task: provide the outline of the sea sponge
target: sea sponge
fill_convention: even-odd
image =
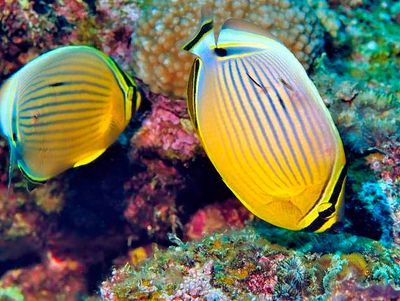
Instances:
[[[232,17],[245,19],[260,26],[260,27],[276,36],[293,52],[307,70],[318,54],[323,44],[323,28],[311,7],[304,1],[285,0],[281,1],[275,0],[210,0],[194,1],[172,0],[170,1],[145,1],[141,15],[138,20],[137,28],[132,37],[134,52],[133,67],[138,77],[148,84],[153,92],[159,93],[180,98],[185,95],[187,81],[193,57],[190,53],[183,52],[180,48],[189,38],[195,34],[198,27],[202,9],[211,11],[217,30],[225,20]]]

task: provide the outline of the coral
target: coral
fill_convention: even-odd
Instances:
[[[61,211],[63,207],[65,199],[65,193],[64,193],[66,189],[65,184],[56,179],[52,179],[45,184],[47,185],[42,185],[38,187],[32,191],[32,195],[34,199],[36,204],[47,214],[53,213],[57,213]]]
[[[180,223],[178,219],[176,205],[176,195],[178,190],[183,189],[184,181],[175,167],[166,165],[162,160],[148,160],[142,160],[142,164],[145,166],[145,170],[134,175],[125,185],[126,194],[128,195],[127,200],[127,205],[124,214],[126,221],[132,226],[133,232],[140,236],[140,233],[144,231],[151,236],[156,235],[160,238],[165,238],[167,232],[172,230],[176,231]]]
[[[21,192],[15,192],[11,191],[7,197],[8,192],[6,187],[0,187],[0,262],[10,259],[14,259],[32,253],[36,253],[40,249],[47,231],[51,227],[51,223],[45,223],[43,214],[35,208],[34,204],[29,199],[25,193]]]
[[[363,81],[359,81],[347,75],[344,76],[339,74],[333,69],[332,63],[328,62],[325,56],[317,65],[315,74],[313,79],[324,100],[328,105],[331,113],[337,125],[344,143],[349,150],[359,153],[364,153],[374,148],[381,149],[387,145],[400,139],[400,124],[398,120],[399,109],[396,95],[392,93],[386,93],[380,88],[369,88],[367,83]]]
[[[131,36],[135,29],[136,22],[140,14],[139,9],[135,1],[117,0],[100,0],[95,2],[96,14],[93,26],[97,31],[95,34],[96,38],[101,40],[97,46],[101,48],[106,53],[114,58],[121,66],[125,70],[129,70],[129,65],[133,58],[133,53],[131,43]],[[91,43],[89,39],[87,43]]]
[[[151,113],[143,120],[141,128],[134,135],[131,140],[131,144],[133,145],[135,150],[140,150],[145,149],[154,152],[161,158],[173,160],[173,159],[188,160],[200,153],[200,144],[195,134],[184,103],[180,101],[171,100],[163,96],[153,96],[152,102],[153,102]]]
[[[220,27],[221,23],[227,19],[233,17],[246,19],[258,25],[262,28],[278,37],[285,45],[291,49],[307,69],[318,54],[323,43],[323,29],[313,11],[305,2],[293,1],[270,1],[216,0],[199,1],[170,1],[166,2],[154,1],[146,1],[138,21],[137,27],[132,37],[133,46],[135,50],[132,63],[137,76],[150,86],[153,92],[181,98],[185,95],[186,85],[193,56],[179,49],[194,33],[199,25],[201,9],[209,9],[212,13],[215,20],[216,28]],[[153,75],[158,74],[156,79]]]
[[[400,87],[397,77],[399,63],[400,43],[397,37],[400,26],[397,20],[398,16],[398,6],[396,1],[361,1],[357,4],[346,1],[332,1],[342,3],[334,3],[327,1],[329,5],[328,8],[325,1],[319,1],[309,0],[309,2],[316,2],[313,4],[319,15],[319,10],[331,16],[340,26],[338,29],[336,38],[331,39],[330,44],[327,51],[336,71],[342,74],[345,74],[356,81],[362,81],[367,83],[368,89],[375,88],[379,90],[380,94],[390,92],[396,96],[399,96]],[[320,20],[324,24],[324,17]],[[364,86],[359,88],[364,91]]]
[[[235,199],[230,199],[223,202],[208,205],[196,211],[191,217],[188,223],[184,227],[184,232],[186,240],[194,240],[202,238],[206,235],[219,231],[235,228],[243,228],[245,224],[245,221],[249,221],[253,218],[252,214],[248,211]]]
[[[213,263],[214,262],[210,261],[205,263],[203,267],[196,266],[188,270],[188,275],[183,278],[183,280],[178,289],[173,296],[165,294],[161,295],[168,300],[194,300],[192,299],[201,300],[214,300],[227,301],[229,300],[221,290],[216,288],[213,288],[211,284],[211,279],[213,268]]]
[[[114,271],[110,280],[103,283],[101,290],[104,300],[158,299],[163,298],[167,300],[184,300],[197,297],[201,300],[211,300],[203,297],[213,290],[217,290],[213,293],[223,300],[248,300],[273,298],[279,300],[326,299],[334,293],[341,292],[341,284],[351,280],[359,287],[371,288],[390,284],[396,291],[400,285],[400,280],[397,276],[400,271],[400,249],[396,247],[387,248],[375,241],[347,234],[325,234],[297,233],[271,227],[261,223],[253,227],[247,227],[243,230],[211,235],[201,241],[182,244],[176,247],[171,247],[167,250],[156,250],[153,257],[146,261],[141,267],[127,266]]]
[[[44,300],[42,301],[51,300],[77,300],[78,295],[84,291],[83,270],[79,262],[70,259],[60,260],[49,253],[45,262],[28,268],[9,271],[0,279],[0,285],[3,289],[12,288],[18,286],[21,291],[18,297],[22,293],[24,297],[23,300],[29,301]],[[24,284],[21,286],[18,284]]]
[[[20,290],[16,287],[9,287],[7,288],[0,288],[0,299],[10,300],[11,301],[24,301],[24,298]]]
[[[142,108],[118,142],[92,164],[71,170],[31,192],[27,192],[21,174],[15,169],[9,198],[7,192],[9,155],[5,141],[0,138],[0,300],[77,300],[93,293],[113,265],[115,270],[100,288],[104,300],[191,300],[302,300],[399,298],[400,250],[400,136],[399,107],[400,87],[398,82],[400,5],[390,0],[265,1],[219,0],[186,1],[56,0],[51,1],[0,1],[0,81],[4,80],[29,60],[52,48],[67,44],[85,44],[94,46],[108,53],[128,72],[136,71],[153,91],[181,97],[192,59],[190,55],[179,51],[180,44],[195,33],[201,13],[200,4],[213,11],[217,28],[227,16],[244,17],[273,33],[287,44],[309,70],[338,127],[344,143],[349,166],[344,220],[329,233],[319,234],[286,231],[260,223],[247,223],[253,216],[235,200],[203,153],[192,127],[183,102],[150,93],[145,85],[139,84],[144,95]],[[313,63],[323,43],[327,54]]]
[[[341,285],[336,287],[332,294],[332,300],[347,300],[351,301],[362,300],[396,300],[400,299],[400,290],[396,290],[390,285],[373,285],[369,287],[364,288],[359,286],[352,280],[347,280],[349,281],[344,281]]]
[[[249,290],[255,295],[265,298],[272,298],[276,285],[278,285],[278,278],[277,274],[278,264],[281,261],[286,258],[281,254],[270,256],[264,256],[259,259],[259,262],[263,267],[262,271],[257,271],[249,275],[246,280],[246,285]]]
[[[83,44],[94,46],[113,56],[116,61],[126,68],[132,59],[130,37],[134,30],[135,22],[139,14],[136,4],[120,0],[103,0],[95,2],[90,6],[91,1],[76,0],[58,1],[1,1],[0,6],[2,13],[0,20],[0,82],[28,61],[46,51],[62,45]]]

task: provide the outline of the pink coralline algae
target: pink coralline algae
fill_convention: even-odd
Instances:
[[[400,141],[398,142],[388,143],[382,147],[381,152],[372,154],[367,157],[367,162],[372,170],[380,174],[380,177],[385,181],[395,183],[400,181]]]
[[[114,58],[125,70],[129,70],[129,65],[133,58],[133,52],[131,48],[131,36],[134,31],[135,26],[140,13],[135,0],[130,3],[126,3],[129,1],[123,0],[97,0],[96,12],[97,14],[96,22],[100,23],[98,35],[102,41],[101,43],[103,51]]]
[[[269,256],[264,256],[259,259],[259,264],[264,268],[260,271],[255,272],[249,276],[246,280],[246,284],[249,290],[254,294],[264,298],[271,298],[273,295],[275,286],[278,282],[277,271],[277,264],[285,258],[285,256],[281,254]]]
[[[26,254],[38,252],[41,249],[47,230],[52,224],[46,224],[43,214],[35,208],[34,204],[29,200],[25,194],[19,192],[15,193],[11,191],[10,192],[7,199],[7,188],[3,186],[4,187],[0,187],[0,262],[9,259],[17,258]]]
[[[230,299],[224,295],[223,291],[219,289],[213,288],[211,284],[213,273],[213,261],[209,261],[202,267],[196,267],[189,269],[188,274],[184,279],[176,293],[172,296],[162,296],[170,300],[175,301],[206,300],[214,300],[227,301]]]
[[[392,221],[392,240],[400,246],[400,201],[399,203],[400,195],[400,142],[394,142],[385,144],[379,152],[373,153],[366,157],[366,161],[369,167],[378,175],[379,179],[377,184],[386,198],[388,207]],[[376,208],[376,203],[371,205]]]
[[[131,36],[134,31],[135,22],[139,14],[136,4],[120,0],[103,0],[96,3],[96,14],[92,13],[93,8],[89,7],[88,1],[80,0],[70,0],[64,1],[58,0],[56,1],[0,1],[0,9],[2,13],[0,17],[1,26],[0,33],[0,81],[6,78],[13,72],[32,59],[48,50],[64,45],[81,44],[94,46],[113,56],[116,61],[126,68],[132,59]]]
[[[7,272],[2,278],[0,283],[0,287],[11,287],[15,285],[20,288],[24,296],[24,301],[50,301],[59,300],[72,301],[77,300],[78,296],[85,291],[84,272],[82,265],[78,261],[71,259],[67,259],[61,260],[48,253],[46,258],[42,264],[38,264],[28,268],[12,270]]]
[[[400,290],[395,289],[390,285],[373,285],[365,288],[361,287],[353,280],[348,280],[341,283],[340,286],[337,286],[331,297],[331,300],[336,301],[340,301],[344,300],[348,301],[369,300],[400,300]]]
[[[112,272],[110,279],[108,279],[108,281],[103,282],[101,287],[100,289],[100,293],[103,300],[118,301],[121,299],[117,297],[116,297],[113,291],[114,285],[115,285],[122,282],[126,279],[128,278],[128,272],[124,270],[118,269],[120,270],[114,269]]]
[[[200,146],[187,113],[185,102],[181,100],[172,100],[160,95],[154,97],[151,113],[144,120],[141,129],[132,137],[132,143],[135,149],[147,149],[152,150],[158,154],[161,158],[187,160],[193,157],[200,150]]]
[[[127,205],[124,214],[125,219],[131,224],[135,232],[145,231],[151,235],[156,235],[163,238],[170,229],[177,229],[179,222],[177,217],[176,200],[176,195],[177,191],[183,188],[183,178],[173,166],[167,166],[162,160],[155,160],[143,159],[142,164],[146,167],[145,171],[136,174],[126,183],[125,188],[127,196]]]
[[[200,209],[191,217],[189,222],[185,226],[185,237],[189,240],[197,240],[216,231],[220,231],[235,228],[239,229],[245,226],[245,222],[252,219],[253,215],[246,209],[235,199],[229,199],[229,200],[219,203],[212,204]]]

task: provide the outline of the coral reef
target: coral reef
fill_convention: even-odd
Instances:
[[[94,46],[113,56],[116,61],[126,68],[132,59],[130,37],[134,30],[134,24],[139,15],[137,4],[119,0],[103,0],[95,2],[80,0],[70,0],[66,1],[59,0],[55,1],[0,1],[0,10],[2,14],[0,18],[0,82],[31,59],[49,50],[61,45],[82,44]]]
[[[306,2],[292,1],[272,1],[212,0],[204,1],[146,1],[138,21],[137,27],[132,37],[133,46],[135,50],[132,63],[137,76],[150,86],[153,92],[181,98],[185,95],[187,81],[193,56],[179,49],[196,31],[198,26],[202,9],[208,9],[213,15],[216,28],[220,28],[222,22],[228,18],[241,18],[246,19],[258,25],[262,28],[278,37],[285,45],[291,49],[307,69],[318,54],[323,44],[323,27],[319,24],[318,19]],[[155,79],[154,74],[159,75]]]
[[[400,290],[396,290],[390,285],[373,285],[367,288],[359,287],[354,281],[348,280],[350,281],[345,281],[332,292],[332,300],[347,300],[351,301],[362,300],[398,300],[400,297]]]
[[[361,289],[368,285],[370,290],[362,293],[373,297],[374,287],[390,285],[395,289],[386,293],[395,295],[400,285],[400,280],[397,276],[400,272],[400,248],[386,248],[376,241],[345,234],[326,234],[294,233],[260,224],[255,227],[248,227],[243,230],[209,236],[199,242],[183,244],[176,247],[171,247],[166,251],[156,251],[153,258],[147,261],[139,268],[128,266],[115,270],[110,280],[103,283],[101,290],[102,296],[105,300],[191,300],[195,298],[202,300],[254,300],[254,298],[272,298],[277,300],[316,299],[325,299],[334,292],[338,295],[347,293],[347,283],[353,282]],[[337,246],[332,253],[332,245]]]
[[[314,7],[323,24],[325,24],[327,16],[337,21],[338,27],[336,33],[330,32],[331,38],[326,49],[328,54],[323,56],[315,64],[312,78],[327,105],[338,128],[345,146],[349,164],[348,183],[346,192],[345,229],[356,234],[374,238],[386,244],[399,243],[399,232],[400,180],[399,176],[400,108],[398,103],[400,88],[398,83],[399,45],[396,33],[400,30],[398,19],[398,9],[393,1],[353,1],[349,2],[333,1],[321,2],[310,0],[310,4]]]
[[[155,235],[161,239],[166,238],[166,234],[171,230],[176,231],[180,224],[177,213],[176,202],[176,192],[184,188],[184,180],[175,167],[166,165],[162,160],[143,160],[142,162],[145,166],[145,170],[134,175],[132,179],[125,184],[126,194],[129,195],[126,208],[124,212],[124,216],[127,221],[132,227],[134,232],[140,237],[140,233],[144,231],[149,235]]]
[[[78,299],[78,296],[84,292],[85,285],[84,283],[82,265],[77,261],[70,259],[66,259],[62,260],[49,253],[44,263],[23,269],[18,269],[7,272],[0,281],[0,287],[7,287],[11,288],[18,285],[21,290],[18,294],[23,296],[23,300],[30,301],[35,301],[39,300],[46,301],[60,300],[73,301]],[[18,296],[17,292],[13,294]],[[23,286],[19,286],[22,282]]]
[[[324,299],[341,300],[400,298],[400,154],[399,59],[400,5],[394,1],[342,0],[273,1],[211,0],[196,1],[55,0],[51,1],[0,1],[0,83],[33,57],[60,45],[81,44],[93,45],[109,54],[126,70],[142,79],[151,89],[142,83],[143,107],[116,144],[92,164],[69,171],[30,192],[26,191],[26,183],[16,169],[13,175],[12,188],[7,199],[8,164],[9,156],[5,141],[0,138],[0,300],[81,300],[98,291],[99,284],[104,280],[99,293],[104,300],[255,300],[277,300]],[[199,2],[214,13],[217,28],[226,17],[244,17],[279,37],[298,57],[309,71],[339,130],[345,146],[349,166],[344,219],[329,235],[291,232],[252,222],[253,217],[232,195],[205,156],[193,130],[183,101],[171,99],[183,96],[192,57],[179,50],[180,45],[196,31],[201,12]],[[112,266],[114,270],[108,280],[104,281]],[[152,93],[162,92],[171,98]],[[318,58],[321,50],[327,53]]]

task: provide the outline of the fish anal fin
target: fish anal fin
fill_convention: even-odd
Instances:
[[[106,149],[100,149],[102,150],[97,150],[91,153],[83,159],[75,163],[73,167],[77,167],[88,164],[89,163],[93,161],[98,158],[101,154],[103,154]]]

